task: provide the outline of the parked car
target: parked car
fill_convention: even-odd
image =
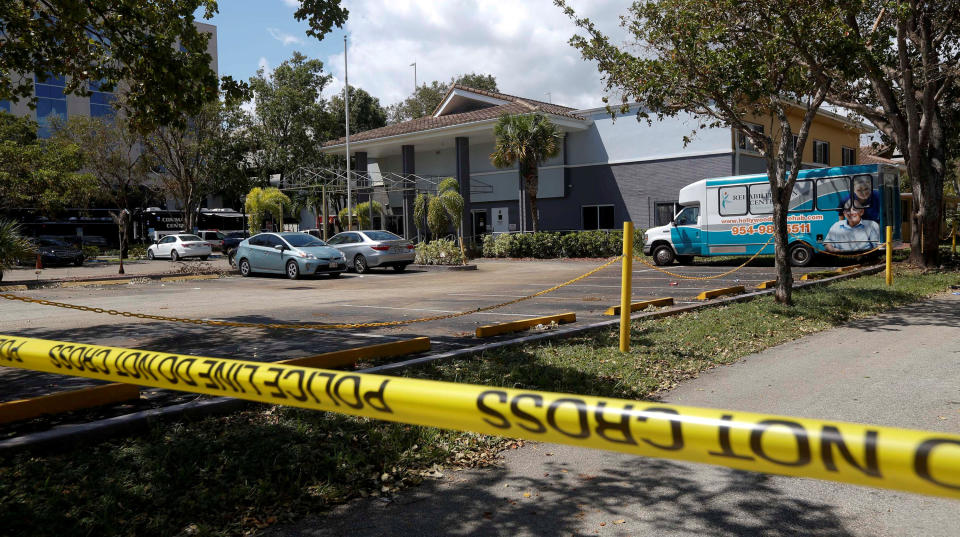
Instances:
[[[211,247],[215,250],[221,250],[222,252],[225,235],[219,231],[213,230],[200,230],[197,234],[201,239],[211,244]]]
[[[84,256],[82,250],[62,240],[44,237],[33,239],[36,251],[40,255],[44,265],[58,265],[73,264],[80,267],[84,261]],[[33,260],[29,259],[19,260],[22,264],[32,264]]]
[[[82,238],[82,244],[86,246],[96,246],[101,248],[105,248],[109,246],[109,243],[105,237],[99,236],[90,236],[84,235]]]
[[[212,246],[207,242],[202,240],[199,236],[191,234],[176,234],[172,235],[167,235],[147,248],[147,259],[169,258],[173,261],[189,257],[198,257],[202,260],[208,259],[212,252]]]
[[[316,238],[300,232],[284,232],[282,233],[260,233],[240,243],[235,254],[237,266],[242,276],[248,276],[256,272],[286,274],[289,279],[298,279],[301,275],[328,274],[332,277],[337,277],[347,269],[347,262],[342,253]]]
[[[367,272],[370,268],[390,266],[397,272],[402,272],[415,260],[415,246],[410,242],[390,232],[382,230],[363,230],[342,232],[330,238],[328,244],[341,251],[356,272],[361,273]]]
[[[239,246],[239,244],[250,236],[248,232],[244,231],[233,231],[225,234],[222,244],[223,251],[226,252]]]

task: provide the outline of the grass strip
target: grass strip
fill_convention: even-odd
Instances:
[[[60,536],[64,535],[211,536],[244,535],[279,522],[288,522],[359,496],[390,494],[450,467],[488,464],[511,440],[279,407],[262,405],[228,416],[156,425],[143,435],[55,453],[0,455],[0,535]],[[631,353],[619,353],[617,331],[611,330],[534,346],[503,349],[463,360],[427,365],[404,373],[409,376],[451,381],[637,399],[649,399],[704,370],[790,340],[921,299],[960,282],[958,271],[928,273],[899,269],[892,289],[885,286],[882,274],[840,282],[827,287],[795,291],[792,309],[774,304],[770,297],[658,320],[633,322]]]

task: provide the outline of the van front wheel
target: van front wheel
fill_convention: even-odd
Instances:
[[[671,265],[675,259],[675,255],[671,247],[664,244],[662,244],[653,249],[653,258],[656,265],[661,266]]]
[[[810,247],[802,243],[796,243],[790,247],[789,254],[789,258],[791,266],[804,267],[810,264],[813,258],[813,252]]]

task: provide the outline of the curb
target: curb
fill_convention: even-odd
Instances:
[[[462,265],[432,265],[412,264],[407,267],[410,269],[424,271],[433,271],[437,272],[448,271],[462,271],[477,270],[477,265],[472,264]]]
[[[139,279],[146,279],[160,281],[176,281],[198,279],[210,279],[214,276],[229,275],[220,271],[208,271],[192,274],[162,273],[101,277],[96,277],[69,279],[65,278],[61,279],[5,281],[0,282],[0,288],[9,288],[5,290],[24,290],[61,286],[65,284],[70,287],[117,284]]]
[[[117,434],[143,429],[153,420],[175,418],[181,415],[203,417],[238,410],[249,404],[255,404],[245,400],[220,397],[143,411],[84,424],[75,424],[59,426],[49,430],[0,441],[0,453],[24,449],[44,448],[89,440],[101,440]],[[472,356],[486,351],[547,340],[572,337],[591,331],[619,325],[620,319],[613,319],[580,326],[573,326],[501,341],[488,343],[380,366],[363,369],[355,372],[380,374],[444,359]],[[680,306],[658,311],[633,314],[630,320],[656,319],[712,307],[751,300],[774,292],[773,288],[752,292],[705,303]],[[834,282],[882,272],[885,265],[877,265],[827,278],[804,282],[795,281],[794,289],[825,285]]]

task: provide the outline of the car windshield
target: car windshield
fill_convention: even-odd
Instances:
[[[367,231],[363,232],[368,238],[374,241],[401,240],[401,237],[389,232],[383,231]]]
[[[203,240],[199,237],[195,235],[179,235],[180,240],[184,242],[198,241],[202,241]]]
[[[67,247],[70,246],[62,241],[51,239],[38,239],[37,242],[39,246]]]
[[[305,233],[292,233],[282,235],[284,240],[294,247],[312,247],[325,246],[326,244],[322,241],[312,236]]]

